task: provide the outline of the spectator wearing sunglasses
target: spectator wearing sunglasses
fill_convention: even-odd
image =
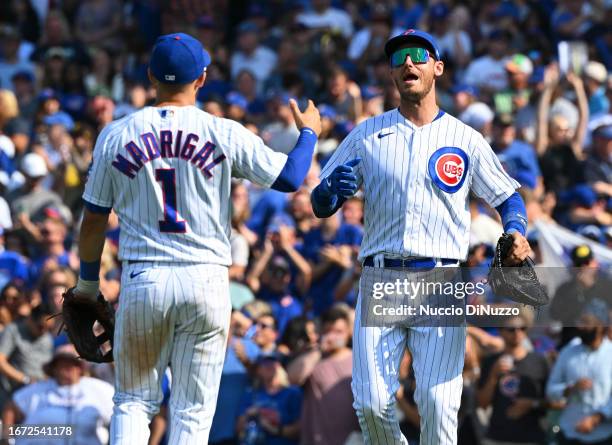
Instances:
[[[545,413],[545,387],[548,374],[548,366],[544,357],[526,348],[528,318],[526,313],[521,311],[520,315],[505,319],[499,332],[506,345],[501,353],[490,356],[484,359],[477,391],[478,405],[482,408],[492,407],[492,412],[485,442],[486,445],[498,445],[509,442],[523,445],[544,443],[544,432],[540,425],[540,419]]]
[[[276,321],[272,315],[268,313],[259,316],[254,324],[256,329],[253,336],[253,340],[260,349],[262,353],[270,353],[276,351],[276,343],[278,336]]]

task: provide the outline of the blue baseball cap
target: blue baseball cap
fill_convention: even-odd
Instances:
[[[43,124],[50,126],[58,125],[62,126],[69,131],[73,129],[75,124],[73,119],[66,113],[62,111],[57,111],[59,112],[54,113],[43,118]]]
[[[608,140],[612,139],[612,124],[607,124],[609,125],[602,125],[596,128],[593,132],[593,136]]]
[[[328,118],[332,120],[335,120],[337,116],[336,110],[330,105],[324,104],[322,104],[318,106],[318,107],[320,115],[322,118]]]
[[[463,92],[471,95],[475,97],[479,95],[479,91],[477,87],[472,85],[466,84],[459,84],[452,88],[451,93],[453,94],[457,94]]]
[[[432,51],[432,56],[437,60],[441,59],[439,46],[433,36],[423,31],[413,29],[409,29],[402,33],[393,37],[386,42],[384,50],[387,58],[390,58],[392,53],[401,45],[407,43],[420,43],[424,44],[426,48]]]
[[[176,33],[161,36],[157,39],[151,54],[149,67],[154,77],[161,83],[175,85],[186,84],[192,82],[200,76],[211,61],[210,54],[206,51],[198,40],[187,34],[183,33]]]
[[[226,97],[226,101],[228,105],[234,105],[244,110],[246,110],[248,106],[248,100],[241,94],[237,92],[234,91],[229,93]]]

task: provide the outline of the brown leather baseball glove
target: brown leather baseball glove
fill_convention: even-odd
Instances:
[[[114,310],[108,301],[99,293],[95,301],[88,297],[75,294],[74,287],[67,290],[63,295],[62,313],[63,327],[74,346],[80,357],[88,361],[100,363],[113,361],[113,350],[112,352],[115,320]],[[103,328],[103,332],[96,334],[94,327],[95,321]],[[103,351],[102,346],[105,342],[110,342],[110,349]],[[98,332],[101,327],[97,327]]]

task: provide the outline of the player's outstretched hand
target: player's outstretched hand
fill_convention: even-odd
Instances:
[[[361,158],[356,158],[336,167],[330,175],[322,181],[320,188],[322,193],[329,196],[336,195],[346,198],[353,196],[357,191],[357,177],[354,173],[354,168],[361,162]]]
[[[308,104],[304,112],[301,112],[295,100],[290,98],[289,104],[297,126],[300,129],[307,127],[313,130],[318,138],[321,131],[321,121],[319,111],[315,106],[312,100],[308,100]]]

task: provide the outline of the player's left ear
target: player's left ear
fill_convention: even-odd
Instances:
[[[443,74],[444,68],[444,62],[442,61],[434,61],[434,73],[435,77],[439,77]]]

